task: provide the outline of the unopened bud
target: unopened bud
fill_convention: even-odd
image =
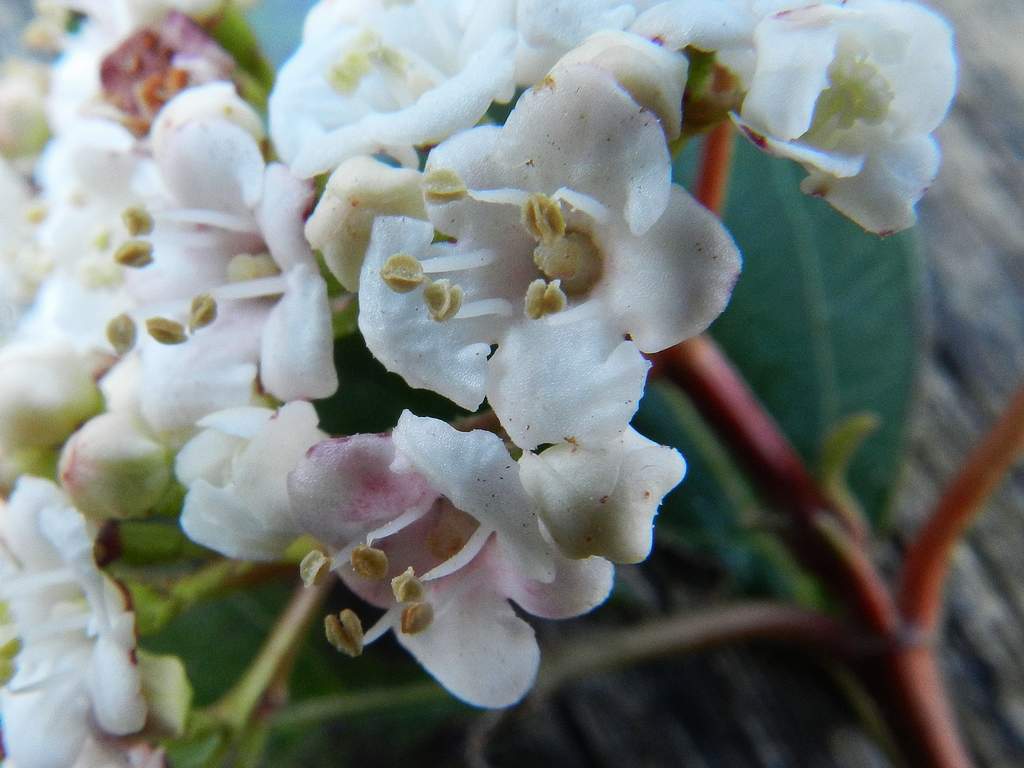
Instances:
[[[91,366],[70,345],[59,344],[42,348],[8,347],[0,356],[0,445],[9,450],[58,446],[84,421],[102,409],[102,397],[95,383]]]
[[[58,470],[60,481],[76,507],[89,516],[97,518],[126,518],[142,516],[154,508],[163,496],[171,479],[171,462],[167,450],[147,434],[130,415],[118,412],[108,412],[90,420],[68,440],[61,455]]]
[[[430,603],[424,602],[417,602],[405,608],[402,613],[400,626],[401,630],[404,634],[413,635],[420,633],[427,629],[432,623],[434,616],[434,612]]]
[[[413,603],[422,601],[425,595],[425,590],[423,584],[415,575],[412,567],[409,567],[405,572],[392,579],[391,583],[394,596],[396,600],[401,603]]]
[[[306,587],[322,584],[329,572],[329,560],[324,553],[317,549],[314,549],[305,555],[300,563],[299,568],[300,577]]]
[[[358,576],[371,580],[380,580],[386,577],[389,565],[386,553],[382,550],[364,545],[359,545],[351,553],[351,566]]]
[[[351,609],[344,609],[338,614],[328,614],[325,618],[325,633],[328,641],[335,649],[352,657],[357,657],[362,654],[364,633],[361,621]]]

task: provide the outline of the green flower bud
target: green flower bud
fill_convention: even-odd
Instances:
[[[130,415],[115,412],[103,414],[89,421],[69,439],[63,450],[58,467],[60,481],[77,508],[87,515],[97,518],[125,518],[143,516],[160,501],[171,479],[170,456],[165,448],[145,432]]]

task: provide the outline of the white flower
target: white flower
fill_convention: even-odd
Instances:
[[[775,12],[762,20],[755,31],[756,67],[737,123],[762,150],[799,161],[810,173],[801,186],[806,193],[826,198],[833,206],[870,231],[886,234],[911,226],[915,220],[914,205],[937,174],[940,154],[932,133],[947,113],[955,89],[956,69],[951,30],[943,19],[919,4],[894,0],[850,0],[841,4],[821,4]]]
[[[543,522],[562,552],[575,559],[598,555],[618,563],[636,563],[646,559],[652,547],[654,518],[664,496],[682,480],[686,465],[678,451],[654,443],[630,428],[616,439],[595,447],[566,443],[553,446],[538,454],[526,452],[520,459],[522,481],[540,512]]]
[[[509,607],[510,598],[530,614],[559,619],[584,613],[604,601],[612,584],[612,565],[603,559],[569,560],[557,552],[543,536],[537,517],[521,484],[518,467],[499,438],[487,432],[462,433],[437,420],[417,417],[405,412],[391,436],[364,435],[327,441],[314,447],[289,478],[289,491],[299,528],[317,537],[334,554],[333,564],[352,589],[387,612],[349,651],[355,652],[390,629],[431,674],[457,696],[477,706],[506,707],[525,695],[535,677],[540,654],[531,628]]]
[[[82,517],[51,482],[33,478],[21,478],[7,506],[0,509],[0,601],[5,603],[21,645],[14,662],[14,675],[0,691],[0,710],[6,754],[20,768],[62,768],[81,764],[77,761],[107,738],[136,733],[145,723],[147,708],[141,692],[141,681],[135,661],[134,618],[120,589],[98,570],[93,559],[93,536]]]
[[[217,83],[186,91],[162,110],[153,129],[154,157],[167,193],[147,211],[154,223],[151,233],[132,241],[144,259],[128,277],[128,287],[139,308],[131,311],[138,325],[147,324],[150,334],[141,334],[142,380],[141,413],[158,432],[187,429],[207,413],[252,402],[258,371],[261,388],[282,401],[327,397],[338,387],[333,361],[333,339],[326,287],[303,232],[304,218],[312,198],[312,186],[295,178],[280,163],[265,164],[256,138],[252,134],[260,123],[228,83]]]
[[[238,408],[211,414],[197,423],[202,431],[183,447],[176,460],[176,476],[188,489],[181,520],[182,527],[192,539],[232,557],[257,560],[274,559],[297,537],[299,530],[291,515],[287,489],[287,476],[310,447],[327,437],[317,427],[317,416],[312,406],[305,402],[292,402],[275,412],[264,408]]]
[[[436,390],[467,409],[476,409],[486,395],[515,444],[525,448],[567,440],[598,441],[621,433],[635,410],[648,365],[639,352],[655,352],[702,331],[724,307],[739,272],[739,253],[722,225],[680,188],[670,184],[670,163],[663,130],[656,116],[638,105],[608,72],[590,64],[562,67],[544,85],[523,95],[504,127],[480,127],[453,137],[430,153],[423,184],[430,222],[384,217],[376,223],[359,282],[360,328],[374,356],[414,386]],[[456,241],[435,243],[435,230]]]
[[[513,55],[517,39],[515,33],[495,21],[502,3],[465,3],[437,0],[403,3],[369,0],[347,5],[327,0],[312,9],[302,45],[281,69],[269,102],[271,133],[277,150],[299,176],[309,176],[332,170],[348,157],[386,152],[406,164],[415,164],[414,147],[439,142],[456,131],[474,125],[494,101],[508,101],[513,95]]]

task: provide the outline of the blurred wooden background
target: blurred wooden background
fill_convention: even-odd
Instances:
[[[921,228],[928,259],[930,350],[920,383],[920,398],[894,535],[878,549],[883,562],[895,563],[904,542],[1024,376],[1024,7],[1019,0],[932,0],[956,26],[962,65],[959,97],[952,115],[939,133],[945,156],[941,176],[921,206]],[[573,685],[543,705],[521,708],[497,722],[485,718],[467,729],[457,724],[426,737],[414,747],[413,765],[476,764],[584,766],[693,766],[697,768],[866,768],[889,765],[859,723],[824,666],[782,649],[758,647],[715,651],[602,676]],[[948,613],[941,644],[943,665],[965,736],[980,768],[1017,768],[1024,765],[1024,472],[1017,470],[957,552],[947,596]],[[661,554],[644,567],[624,574],[655,610],[679,609],[707,592],[681,588],[665,575],[690,566]],[[26,0],[0,0],[0,44],[23,18]],[[363,766],[392,765],[389,746],[376,741],[356,747]],[[360,741],[342,722],[330,728],[339,740]],[[568,627],[542,628],[542,634],[586,631],[586,621]],[[714,579],[697,569],[692,580],[714,589]]]

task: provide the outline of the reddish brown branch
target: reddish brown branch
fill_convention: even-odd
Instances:
[[[720,215],[723,213],[728,187],[728,180],[734,145],[732,124],[728,120],[718,123],[709,133],[704,144],[700,170],[694,195],[706,208]]]
[[[981,510],[985,502],[998,486],[1024,449],[1024,386],[1014,396],[1007,410],[983,441],[975,450],[940,500],[932,514],[909,548],[905,561],[899,603],[905,618],[924,631],[932,631],[937,624],[941,608],[943,584],[952,552],[961,535]]]

